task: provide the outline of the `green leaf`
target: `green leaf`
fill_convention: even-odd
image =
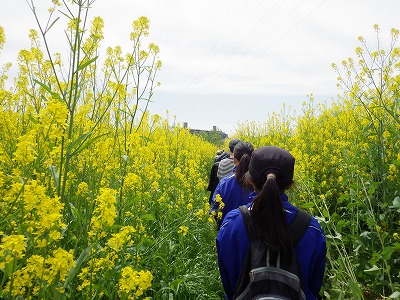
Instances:
[[[56,99],[64,103],[64,102],[61,96],[57,93],[52,91],[50,86],[47,85],[35,79],[34,78],[34,82],[38,84],[46,91],[50,94]]]
[[[52,27],[60,18],[61,17],[57,17],[46,30],[47,33]]]
[[[144,220],[150,221],[154,221],[155,220],[155,216],[152,214],[145,214],[140,217]]]
[[[145,142],[149,142],[152,140],[150,138],[142,135],[139,137],[144,140]]]
[[[83,220],[83,217],[79,210],[70,202],[69,204],[73,215],[76,219],[80,221]]]
[[[81,144],[86,138],[92,134],[92,132],[88,132],[88,133],[83,134],[80,136],[74,141],[68,145],[67,150],[71,152],[74,148]]]
[[[342,232],[342,228],[346,226],[346,222],[342,220],[341,219],[338,223],[337,221],[336,229],[338,232]]]
[[[38,84],[46,91],[51,94],[52,93],[51,88],[47,85],[35,79],[34,78],[34,82]]]
[[[79,65],[75,73],[80,71],[81,70],[85,68],[96,60],[97,60],[98,56],[94,57],[94,58],[87,61]]]
[[[382,270],[380,268],[375,265],[373,265],[373,267],[369,269],[365,269],[364,272],[370,273],[380,271],[378,270]]]
[[[57,167],[53,165],[49,165],[48,167],[54,181],[56,187],[59,187],[59,174],[57,170]]]
[[[302,208],[307,209],[314,208],[314,203],[310,202],[306,202],[308,203],[302,203],[301,206]]]
[[[363,299],[362,292],[358,284],[355,282],[351,280],[348,283],[348,285],[356,298],[353,299]]]
[[[31,122],[35,124],[38,124],[38,120],[31,115],[33,114],[29,114],[28,117]]]
[[[382,250],[381,255],[383,260],[384,259],[386,261],[390,259],[393,253],[397,251],[400,251],[400,243],[396,243],[392,246],[386,247]]]
[[[170,284],[171,289],[176,293],[174,294],[177,294],[181,285],[181,284],[185,282],[185,280],[181,278],[176,278],[178,279],[173,280]]]
[[[392,299],[400,299],[400,292],[399,291],[395,291],[397,292],[392,293],[389,297]]]
[[[398,195],[393,201],[393,205],[388,207],[391,208],[397,209],[398,212],[400,212],[400,198]]]
[[[82,266],[88,257],[93,245],[89,245],[87,248],[82,251],[79,257],[76,262],[75,266],[71,268],[67,277],[64,283],[63,288],[65,289],[75,277],[78,273],[81,270]]]
[[[344,201],[348,201],[350,197],[350,195],[348,194],[341,194],[338,199],[337,198],[338,203],[342,203]]]
[[[14,273],[15,269],[14,267],[15,267],[16,262],[14,256],[12,259],[5,264],[5,270],[8,277],[11,278],[13,273]]]
[[[87,148],[94,142],[100,138],[108,134],[109,133],[105,133],[105,134],[100,135],[88,140],[80,145],[72,154],[71,152],[71,156],[76,155],[82,151]]]

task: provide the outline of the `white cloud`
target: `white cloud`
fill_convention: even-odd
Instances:
[[[117,0],[113,1],[97,0],[93,6],[92,16],[99,15],[105,20],[105,46],[121,45],[126,52],[130,47],[129,35],[133,20],[143,15],[147,16],[151,23],[149,40],[161,46],[160,57],[164,64],[157,80],[162,83],[154,97],[155,103],[149,108],[153,111],[161,112],[168,108],[172,115],[177,114],[178,120],[201,125],[209,129],[218,122],[228,127],[220,129],[231,130],[245,110],[247,119],[266,117],[260,111],[270,111],[277,108],[275,100],[274,105],[261,100],[276,97],[280,99],[289,99],[299,107],[310,92],[319,97],[334,96],[339,92],[336,87],[336,75],[331,68],[331,63],[339,64],[344,58],[355,57],[354,50],[359,45],[358,36],[363,35],[371,47],[375,47],[376,41],[373,25],[377,23],[382,27],[381,38],[387,41],[391,27],[400,29],[400,20],[398,16],[400,5],[399,0],[350,0],[256,1],[222,0],[218,1],[206,0],[201,1],[175,0]],[[28,29],[36,27],[33,16],[24,0],[7,1],[0,12],[0,26],[4,26],[7,36],[7,45],[0,55],[0,65],[15,58],[19,49],[29,46]],[[221,107],[229,107],[229,112],[217,117],[209,107],[216,99]],[[61,25],[57,29],[55,52],[66,47]],[[46,9],[50,1],[37,0],[38,5]],[[251,98],[258,99],[254,104]]]

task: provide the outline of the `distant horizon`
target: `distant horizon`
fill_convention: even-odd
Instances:
[[[285,108],[287,114],[294,114],[297,116],[302,114],[303,103],[309,101],[308,95],[274,96],[258,96],[254,95],[250,97],[253,105],[262,108],[255,109],[243,105],[242,110],[236,109],[229,111],[224,102],[219,102],[220,95],[209,95],[206,99],[207,102],[200,96],[193,97],[193,102],[187,103],[186,107],[182,106],[177,110],[181,117],[177,116],[175,121],[182,125],[186,122],[189,128],[203,130],[212,130],[214,125],[220,130],[232,137],[236,130],[235,127],[240,123],[251,121],[263,123],[268,120],[268,116],[275,113],[278,114]],[[173,116],[167,116],[165,111],[179,104],[180,103],[170,103],[166,102],[162,103],[158,103],[157,109],[153,109],[152,103],[149,105],[149,114],[157,114],[170,121],[173,121]],[[315,104],[320,104],[325,103],[329,106],[333,101],[337,101],[338,95],[313,95]],[[231,103],[240,103],[244,96],[240,95],[230,95]],[[230,119],[232,122],[224,122],[219,116],[221,112],[227,114],[231,114]],[[189,110],[197,111],[196,115],[188,114],[185,119],[185,112]],[[158,101],[169,97],[162,95],[157,95],[157,91],[154,96],[158,97]]]

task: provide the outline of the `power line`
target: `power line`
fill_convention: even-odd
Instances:
[[[195,93],[195,89],[196,89],[209,80],[211,80],[214,75],[232,58],[234,54],[238,52],[238,51],[261,27],[266,22],[271,18],[283,4],[286,1],[279,2],[272,7],[263,18],[261,22],[258,23],[257,27],[248,34],[246,39],[244,40],[238,45],[229,52],[229,56],[213,70],[213,72],[200,80],[193,88],[192,86],[192,91],[185,93],[184,100],[188,98]],[[243,20],[240,24],[241,25],[247,21],[247,20],[254,12],[258,7],[261,2],[258,3],[258,4],[247,17],[247,18]],[[181,107],[180,111],[186,110],[187,108],[191,107],[195,104],[188,102],[188,104]],[[217,53],[219,53],[222,49],[229,41],[228,39],[222,46]],[[303,0],[300,4],[305,1]],[[295,7],[297,8],[299,6],[299,5]],[[215,53],[214,57],[217,55]]]
[[[274,45],[280,41],[284,37],[307,18],[328,0],[324,0],[296,23],[288,30],[278,38],[270,44],[262,51],[252,59],[249,61],[240,69],[234,74],[209,91],[208,93],[204,94],[204,98],[208,96],[214,92],[219,88],[236,77],[240,74],[242,70],[248,66],[251,63],[262,55]],[[203,79],[202,82],[204,82],[211,78],[222,66],[226,64],[239,49],[246,43],[250,36],[232,51],[228,57],[214,70],[212,74]],[[275,24],[275,26],[267,33],[269,33],[276,28],[298,8],[304,1],[303,0],[287,14]],[[181,106],[179,112],[184,111],[198,103],[187,101],[187,105]],[[265,18],[251,34],[252,35],[256,32],[261,25],[265,23],[268,18]],[[183,98],[183,100],[188,99],[189,96],[195,93],[194,88],[193,91]],[[257,42],[253,47],[258,44]],[[199,86],[200,82],[196,85]]]
[[[281,36],[273,42],[259,54],[257,55],[252,59],[236,73],[239,73],[246,67],[251,63],[262,55],[273,46],[277,43],[285,36],[301,23],[313,13],[327,1],[328,0],[324,0],[317,6],[301,19],[294,25]],[[208,95],[210,94],[218,88],[222,86],[227,82],[233,79],[236,75],[235,74],[231,76],[226,81],[221,84],[216,88],[210,92],[205,95]]]

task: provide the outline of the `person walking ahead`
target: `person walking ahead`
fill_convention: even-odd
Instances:
[[[234,173],[221,179],[214,192],[212,199],[210,213],[214,215],[217,223],[217,228],[218,230],[226,214],[232,210],[251,201],[251,197],[254,193],[253,189],[248,187],[245,182],[244,176],[248,170],[251,155],[254,149],[252,144],[245,142],[238,142],[233,149],[233,155]]]
[[[251,216],[249,225],[253,232],[257,232],[257,238],[262,240],[266,243],[280,249],[285,257],[297,256],[303,290],[307,300],[316,300],[322,285],[326,260],[326,241],[324,233],[316,219],[312,217],[308,227],[294,249],[295,253],[292,253],[292,246],[290,233],[287,225],[299,210],[289,202],[287,196],[284,192],[293,184],[293,178],[295,159],[288,151],[277,147],[266,146],[255,149],[250,159],[249,169],[245,176],[247,180],[259,194],[255,196],[249,207]],[[249,244],[249,240],[240,210],[235,208],[226,215],[216,238],[216,242],[220,275],[227,299],[232,299],[235,288]]]
[[[218,150],[216,155],[214,158],[214,162],[210,172],[209,182],[208,185],[207,190],[210,191],[209,202],[211,205],[213,196],[215,189],[222,178],[232,174],[233,166],[234,168],[233,159],[233,152],[235,145],[241,140],[234,138],[229,143],[229,152],[225,152],[222,150]]]

